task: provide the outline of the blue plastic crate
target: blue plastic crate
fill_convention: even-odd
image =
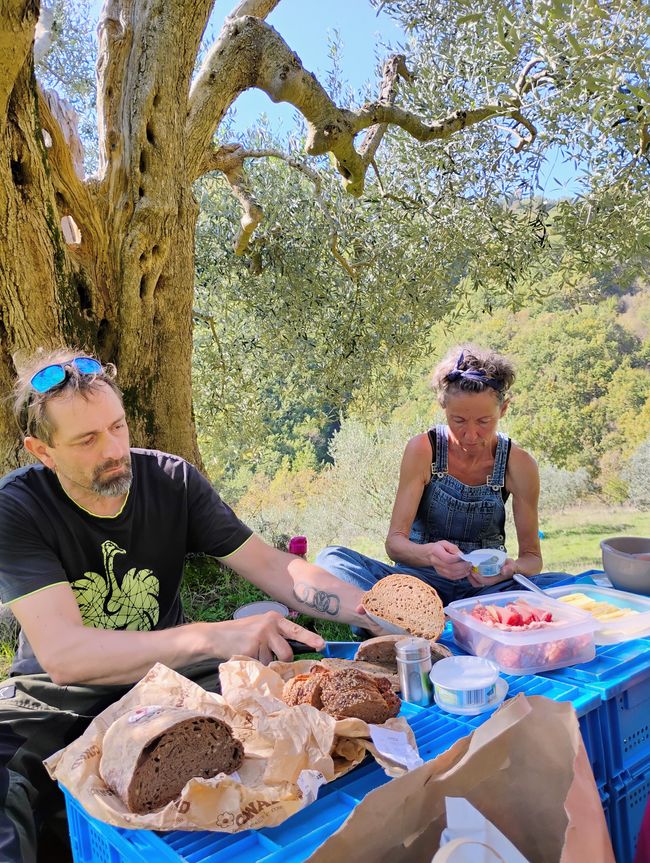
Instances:
[[[327,642],[325,648],[322,652],[323,656],[349,659],[353,658],[361,642]]]
[[[577,685],[586,691],[596,692],[601,696],[600,721],[604,735],[608,777],[614,777],[626,771],[633,771],[650,756],[650,639],[640,639],[597,648],[596,657],[591,662],[548,673],[553,679]]]
[[[633,860],[641,824],[650,793],[650,759],[640,765],[633,773],[625,772],[612,780],[609,784],[611,826],[610,831],[616,859],[620,863]]]
[[[64,789],[75,863],[181,863],[211,863],[227,859],[228,863],[301,863],[339,827],[355,807],[367,794],[390,779],[374,761],[369,760],[341,778],[322,787],[318,799],[277,827],[233,834],[178,831],[166,833],[118,829],[90,817],[76,800]],[[472,730],[453,717],[436,713],[405,703],[401,712],[408,720],[414,732],[421,757],[430,761]]]

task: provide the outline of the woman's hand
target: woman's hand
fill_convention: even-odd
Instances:
[[[425,544],[420,547],[426,555],[427,561],[426,565],[434,567],[438,574],[451,581],[456,581],[469,576],[472,568],[470,563],[460,558],[460,549],[455,544],[445,540]]]
[[[354,611],[360,616],[360,620],[353,624],[369,631],[375,636],[381,636],[391,634],[379,624],[370,619],[370,618],[367,614],[363,605],[359,605]]]

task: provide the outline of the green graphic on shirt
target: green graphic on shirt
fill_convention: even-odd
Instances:
[[[114,571],[114,560],[117,554],[126,554],[125,550],[112,541],[105,541],[102,545],[105,575],[94,572],[87,572],[72,584],[84,623],[95,628],[113,629],[152,630],[159,620],[159,581],[150,569],[135,570],[135,567],[126,572],[119,586]]]

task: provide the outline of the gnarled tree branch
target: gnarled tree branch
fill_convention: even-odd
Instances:
[[[518,99],[454,113],[443,119],[428,124],[413,113],[382,100],[366,105],[356,112],[337,107],[313,74],[305,70],[299,58],[272,27],[257,18],[243,17],[226,23],[191,91],[187,125],[188,156],[191,167],[198,171],[217,124],[236,96],[245,89],[255,87],[266,92],[273,101],[293,104],[306,119],[308,126],[306,152],[311,155],[333,154],[347,191],[357,196],[362,193],[366,171],[373,155],[372,140],[384,133],[378,129],[362,154],[355,149],[354,140],[358,133],[372,126],[399,125],[420,141],[444,139],[463,129],[492,117],[512,117],[521,123],[521,103]],[[385,74],[384,86],[391,94],[401,68],[397,59]],[[526,122],[531,141],[534,136],[534,126]]]
[[[406,57],[400,54],[389,58],[384,64],[380,91],[378,101],[387,104],[394,104],[397,93],[397,85],[399,76],[408,81],[413,79],[406,65]],[[387,129],[387,124],[379,124],[369,129],[359,149],[362,156],[367,165],[373,163],[376,152]]]
[[[235,196],[239,201],[243,211],[240,230],[233,244],[235,253],[240,256],[244,254],[248,247],[254,231],[263,217],[263,210],[255,200],[245,175],[244,166],[245,159],[277,158],[304,174],[314,186],[314,199],[330,225],[330,249],[333,256],[352,279],[356,281],[361,266],[350,263],[338,249],[338,226],[328,209],[322,194],[322,181],[318,173],[299,160],[279,150],[271,148],[248,150],[237,144],[230,144],[214,150],[208,162],[208,169],[222,172],[228,181]]]
[[[229,21],[242,16],[251,16],[264,19],[276,8],[281,0],[241,0],[228,15],[225,20]]]

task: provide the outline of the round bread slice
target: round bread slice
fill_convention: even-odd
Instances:
[[[390,680],[391,675],[397,676],[396,644],[401,640],[410,636],[404,635],[386,635],[368,639],[359,644],[354,658],[356,662],[362,661],[372,667],[383,668],[385,674]],[[433,664],[441,659],[452,656],[452,652],[445,646],[435,641],[430,640],[432,659]],[[366,670],[362,665],[360,670]]]
[[[364,608],[372,614],[406,630],[413,635],[436,641],[443,631],[445,620],[442,601],[434,588],[414,576],[403,574],[392,574],[381,579],[368,591],[363,595],[362,602]]]
[[[104,781],[122,800],[129,810],[138,814],[145,814],[161,808],[178,796],[187,782],[194,777],[210,778],[221,773],[229,774],[238,769],[244,758],[243,744],[234,737],[228,724],[220,719],[191,710],[150,706],[123,715],[108,728],[104,737],[99,771]]]

